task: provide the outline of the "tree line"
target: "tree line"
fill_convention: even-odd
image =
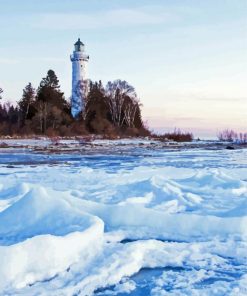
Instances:
[[[218,136],[218,140],[223,141],[229,142],[233,142],[241,144],[246,144],[247,142],[247,133],[235,132],[234,130],[228,129],[226,129],[218,133],[217,138]]]
[[[23,90],[22,98],[15,105],[8,103],[0,103],[0,135],[32,135],[65,136],[83,135],[93,133],[112,137],[119,136],[148,136],[150,133],[144,126],[141,114],[141,105],[136,93],[135,88],[125,81],[117,80],[108,83],[104,87],[101,81],[95,82],[89,81],[85,87],[85,82],[79,82],[77,88],[78,94],[81,96],[86,86],[88,90],[84,102],[83,111],[78,118],[74,119],[71,115],[71,106],[70,101],[65,99],[64,93],[61,90],[57,76],[53,70],[48,70],[46,77],[42,78],[38,88],[36,90],[31,83],[28,83]],[[0,100],[3,95],[3,91],[0,87]]]

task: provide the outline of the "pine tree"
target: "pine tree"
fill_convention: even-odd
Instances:
[[[60,110],[65,113],[69,114],[70,110],[69,111],[69,106],[67,102],[64,97],[64,94],[60,91],[60,87],[58,78],[53,70],[49,70],[46,77],[41,80],[40,85],[37,92],[36,106],[37,106],[40,125],[40,132],[45,133],[48,127],[55,127],[54,123],[57,122],[57,111]],[[64,118],[68,118],[65,115]]]
[[[89,87],[89,92],[86,101],[85,111],[86,117],[85,115],[86,126],[90,132],[98,133],[100,134],[108,132],[106,130],[111,128],[110,117],[110,116],[104,95],[104,89],[102,85],[101,81],[97,82],[90,82]]]
[[[29,82],[27,86],[23,89],[23,93],[22,98],[18,103],[19,109],[20,110],[21,122],[22,126],[24,125],[26,120],[28,119],[32,119],[36,112],[36,110],[34,106],[35,102],[36,91],[35,90],[32,86],[33,85]]]
[[[52,70],[48,70],[47,75],[45,78],[43,78],[40,84],[40,87],[50,87],[50,88],[59,90],[60,88],[59,81],[54,71]]]
[[[8,115],[5,104],[1,105],[3,104],[0,104],[0,123],[7,121]]]

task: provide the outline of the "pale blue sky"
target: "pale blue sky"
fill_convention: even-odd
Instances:
[[[73,44],[79,36],[86,45],[87,52],[90,56],[89,69],[89,78],[105,82],[119,78],[124,79],[135,86],[143,105],[143,114],[151,128],[168,130],[177,127],[194,132],[196,136],[215,135],[218,130],[229,127],[242,131],[247,130],[247,0],[154,0],[150,1],[142,0],[42,0],[0,0],[0,84],[4,90],[4,98],[15,101],[21,97],[23,87],[30,81],[36,87],[49,68],[54,69],[59,79],[66,97],[70,97],[71,85],[71,65],[69,56],[73,49]]]

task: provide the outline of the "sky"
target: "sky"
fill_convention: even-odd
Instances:
[[[88,68],[88,79],[101,80],[105,83],[110,80],[120,79],[125,80],[134,86],[143,105],[142,110],[144,120],[149,127],[156,131],[171,131],[175,128],[193,132],[196,137],[214,137],[220,131],[226,128],[231,128],[237,131],[247,131],[247,0],[241,0],[90,0],[0,0],[0,85],[4,90],[3,99],[15,102],[21,98],[23,88],[30,81],[36,88],[49,69],[53,69],[59,78],[62,91],[68,99],[71,93],[72,66],[69,57],[73,50],[73,45],[79,36],[83,42],[90,57]]]

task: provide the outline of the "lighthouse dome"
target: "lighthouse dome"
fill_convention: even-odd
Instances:
[[[81,41],[79,37],[77,41],[74,45],[75,47],[75,51],[83,51],[84,49],[84,45]]]

